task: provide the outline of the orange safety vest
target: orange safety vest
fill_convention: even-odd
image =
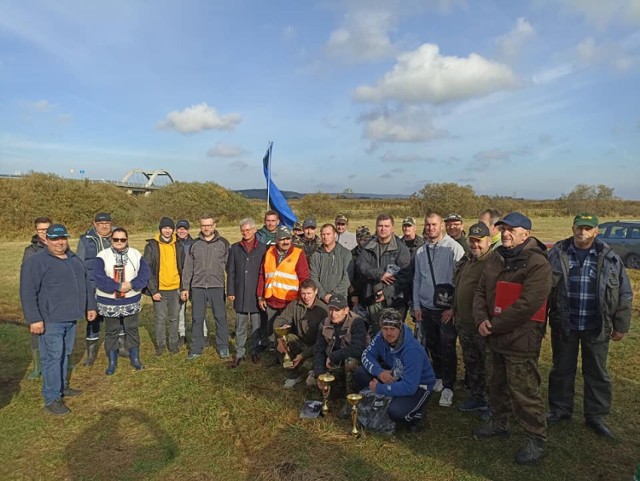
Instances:
[[[272,297],[289,302],[297,298],[299,287],[299,281],[296,268],[302,249],[295,247],[291,247],[290,251],[278,266],[277,261],[276,246],[273,246],[266,251],[264,263],[265,283],[265,291],[264,296],[266,300]]]

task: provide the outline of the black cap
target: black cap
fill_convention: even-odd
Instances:
[[[46,235],[47,239],[68,238],[69,236],[68,231],[64,225],[60,224],[53,224],[47,228]]]
[[[188,221],[186,220],[179,220],[176,224],[176,229],[182,227],[186,228],[187,230],[190,229],[190,225]]]
[[[470,238],[481,239],[485,237],[491,237],[490,231],[487,225],[483,221],[478,223],[474,224],[470,227],[468,237]]]
[[[160,230],[165,227],[169,227],[173,229],[175,229],[175,224],[173,220],[171,218],[167,217],[162,217],[159,224],[159,228]]]
[[[303,225],[302,224],[303,229],[311,227],[316,229],[317,225],[315,218],[311,217],[304,220]]]
[[[340,294],[332,294],[331,298],[329,300],[328,304],[328,308],[332,308],[340,310],[346,308],[348,305],[346,297]]]
[[[100,212],[95,215],[94,221],[97,222],[112,222],[112,219],[110,213],[102,212]]]

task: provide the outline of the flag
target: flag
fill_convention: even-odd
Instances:
[[[270,142],[266,153],[263,159],[263,168],[265,177],[267,184],[267,196],[270,208],[278,213],[282,224],[286,225],[287,227],[292,228],[294,224],[297,220],[297,216],[293,213],[284,196],[271,179],[271,162],[272,142]]]

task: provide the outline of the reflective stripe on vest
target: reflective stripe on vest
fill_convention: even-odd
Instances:
[[[285,301],[291,301],[297,298],[299,287],[299,280],[296,271],[296,266],[302,252],[301,248],[291,247],[291,250],[278,266],[277,263],[277,249],[274,245],[266,252],[264,264],[265,280],[265,291],[264,295],[265,299],[273,297]]]

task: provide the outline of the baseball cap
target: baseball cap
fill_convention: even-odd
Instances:
[[[599,222],[597,216],[587,213],[581,213],[574,217],[573,226],[582,226],[597,227]]]
[[[348,223],[348,219],[346,215],[342,214],[338,214],[335,219],[335,222],[336,224],[341,222],[346,223]]]
[[[68,238],[69,236],[68,232],[65,226],[61,224],[53,224],[48,227],[46,233],[46,237],[50,239],[64,238]]]
[[[276,240],[280,240],[288,238],[292,238],[292,234],[290,230],[287,227],[283,226],[279,226],[276,231],[275,238]]]
[[[183,227],[187,229],[190,229],[190,225],[188,221],[186,220],[179,220],[176,224],[176,229],[179,228]]]
[[[474,224],[470,227],[468,237],[471,238],[480,239],[491,236],[488,226],[482,222]]]
[[[294,223],[293,230],[303,230],[302,223],[298,221]]]
[[[407,217],[403,219],[402,226],[403,226],[407,225],[416,226],[416,221],[414,217]]]
[[[402,319],[401,314],[397,310],[392,308],[382,310],[380,317],[380,323],[381,327],[387,326],[394,327],[398,329],[402,329]]]
[[[444,222],[451,221],[458,221],[463,222],[463,218],[459,214],[453,213],[451,213],[445,217]]]
[[[348,305],[346,297],[340,294],[332,294],[331,298],[329,300],[328,305],[327,303],[329,309],[333,308],[336,309],[340,310],[346,308]]]
[[[515,228],[520,227],[527,230],[531,230],[532,226],[531,220],[523,214],[518,212],[513,212],[508,214],[500,221],[496,222],[495,226],[502,225],[506,225]]]
[[[95,215],[94,221],[97,222],[111,222],[112,220],[110,213],[102,212],[100,212]]]
[[[370,239],[373,237],[372,236],[368,227],[366,226],[361,226],[356,229],[356,240],[358,241],[362,240],[366,238]]]
[[[316,222],[315,218],[308,218],[304,220],[303,225],[303,229],[309,227],[316,228],[317,225]]]

